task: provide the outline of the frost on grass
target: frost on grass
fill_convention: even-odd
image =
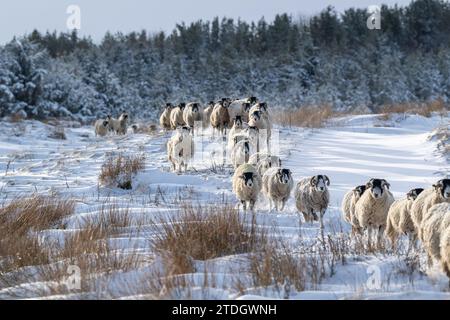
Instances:
[[[139,155],[125,156],[122,154],[115,156],[110,156],[105,162],[102,166],[100,175],[99,176],[99,182],[104,185],[115,187],[128,190],[132,188],[132,179],[138,172],[143,170],[145,166],[145,155]]]

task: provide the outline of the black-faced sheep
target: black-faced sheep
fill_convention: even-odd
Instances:
[[[395,200],[391,192],[389,191],[390,185],[385,179],[371,179],[366,185],[366,190],[357,203],[355,207],[355,213],[360,225],[363,230],[368,229],[368,247],[372,249],[372,243],[371,243],[373,231],[377,230],[377,246],[380,246],[383,233],[386,226],[387,217],[390,207]]]
[[[255,153],[251,155],[249,159],[249,163],[256,167],[257,170],[261,177],[263,176],[266,171],[272,167],[281,167],[282,165],[280,158],[278,156],[274,156],[267,153]]]
[[[127,113],[122,113],[118,119],[115,119],[111,117],[109,121],[110,121],[110,125],[115,133],[117,134],[124,135],[127,133],[127,128],[129,117]]]
[[[355,214],[355,205],[359,200],[366,189],[366,185],[360,185],[351,190],[345,194],[343,200],[341,208],[342,210],[344,220],[349,223],[352,227],[352,235],[361,234],[361,229],[359,223]]]
[[[320,229],[324,229],[323,221],[323,217],[329,205],[329,194],[328,187],[330,184],[330,179],[325,175],[317,175],[312,177],[302,179],[297,183],[295,191],[295,200],[298,211],[302,213],[306,222],[320,221]],[[316,213],[320,213],[318,217]]]
[[[434,205],[445,202],[450,202],[450,179],[441,179],[431,188],[424,190],[417,198],[414,202],[411,208],[411,217],[413,222],[419,239],[422,241],[422,221],[427,211]]]
[[[240,141],[237,141],[238,137],[236,136],[235,135],[236,142],[235,140],[235,144],[230,153],[230,160],[232,164],[235,169],[241,165],[247,163],[250,157],[251,153],[250,145],[249,140],[245,139]]]
[[[103,137],[107,135],[109,130],[109,120],[104,120],[100,119],[95,122],[95,136],[99,136]]]
[[[258,198],[258,196],[261,190],[262,183],[261,178],[254,167],[248,164],[243,164],[237,168],[234,174],[232,181],[232,185],[233,191],[236,196],[243,206],[244,212],[247,208],[247,202],[249,203],[249,207],[252,212],[254,210],[254,206]]]
[[[267,170],[262,178],[263,184],[263,191],[266,196],[269,200],[269,210],[271,211],[273,207],[271,203],[274,203],[276,211],[282,211],[284,208],[286,203],[290,196],[294,183],[291,171],[287,169],[279,167],[273,167]]]
[[[195,122],[199,122],[202,121],[202,114],[200,109],[200,105],[199,103],[191,102],[193,103],[188,103],[183,111],[183,119],[186,125],[192,128],[194,128]]]
[[[225,133],[226,135],[226,130],[230,125],[230,118],[228,110],[228,107],[229,103],[227,99],[222,99],[222,101],[221,101],[215,105],[210,117],[210,122],[213,129],[214,130],[218,130],[222,137]],[[213,135],[214,135],[214,131],[213,130]]]
[[[183,112],[186,106],[185,103],[180,103],[180,104],[172,109],[170,115],[170,121],[171,129],[176,129],[185,125],[185,123],[183,119]]]
[[[388,213],[385,234],[390,240],[393,248],[395,248],[397,240],[400,235],[404,234],[409,236],[409,247],[408,251],[415,246],[417,236],[415,230],[414,225],[411,218],[410,211],[413,203],[418,196],[423,192],[422,188],[411,189],[407,194],[407,197],[404,199],[394,201],[390,208]]]

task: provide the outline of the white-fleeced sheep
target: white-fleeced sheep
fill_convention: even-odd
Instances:
[[[166,130],[170,130],[171,128],[170,116],[172,109],[172,105],[171,103],[167,103],[163,112],[160,117],[160,125],[162,129]]]
[[[227,99],[222,99],[222,101],[221,101],[215,105],[211,114],[210,118],[210,122],[213,129],[213,136],[215,130],[218,130],[219,132],[222,136],[226,133],[226,129],[229,127],[230,123],[230,118],[228,110],[228,106],[229,104]]]
[[[434,205],[444,202],[450,202],[450,179],[441,179],[431,188],[426,189],[420,194],[414,202],[411,208],[411,217],[419,239],[422,241],[422,221],[427,211]]]
[[[230,153],[230,160],[232,164],[235,169],[241,165],[247,163],[250,157],[251,153],[250,145],[249,140],[245,139],[238,142],[236,142]],[[237,137],[234,138],[237,139]]]
[[[122,113],[118,119],[115,119],[111,117],[109,121],[110,121],[110,125],[115,133],[118,134],[124,135],[127,133],[127,129],[128,121],[129,117],[127,113]]]
[[[414,225],[412,221],[410,211],[413,203],[417,198],[424,190],[421,188],[417,188],[409,191],[406,198],[394,201],[389,209],[386,223],[386,227],[385,234],[390,240],[392,247],[395,249],[397,240],[399,236],[404,234],[409,236],[409,247],[408,251],[415,246],[417,236],[415,230]]]
[[[203,127],[205,128],[209,127],[210,123],[210,118],[215,105],[214,101],[210,101],[206,107],[203,111],[202,120],[203,118]]]
[[[99,136],[103,137],[107,135],[109,130],[109,120],[102,119],[95,121],[95,136]]]
[[[192,128],[194,128],[195,122],[199,122],[202,121],[202,114],[200,108],[200,104],[195,102],[192,102],[187,104],[183,111],[183,119],[186,125]]]
[[[253,127],[257,127],[259,131],[261,140],[265,141],[267,148],[267,149],[270,153],[271,126],[272,126],[270,121],[268,118],[264,117],[262,112],[258,110],[255,110],[249,114],[249,126]]]
[[[359,200],[366,189],[366,185],[360,185],[351,190],[345,194],[342,203],[341,207],[343,215],[344,220],[350,224],[352,228],[352,235],[361,234],[361,229],[359,223],[355,214],[355,205]]]
[[[258,153],[258,152],[252,154],[249,159],[249,163],[255,166],[260,176],[262,177],[266,171],[272,167],[281,167],[282,165],[280,158],[278,156],[274,156],[267,153]]]
[[[176,129],[185,125],[185,123],[183,117],[183,112],[185,108],[185,103],[180,103],[179,105],[173,108],[172,109],[170,115],[170,121],[171,129],[175,130]]]
[[[234,193],[243,206],[245,212],[247,208],[247,203],[249,203],[249,208],[252,212],[254,210],[254,206],[257,200],[262,187],[262,183],[261,178],[257,172],[256,168],[251,165],[247,164],[243,164],[237,168],[232,179],[232,188]]]
[[[366,190],[356,204],[355,209],[355,214],[358,220],[360,226],[363,230],[367,229],[368,233],[368,247],[371,248],[372,246],[371,240],[373,231],[377,231],[377,246],[380,246],[383,233],[386,226],[387,217],[390,207],[395,200],[392,194],[389,190],[390,184],[384,179],[371,179],[366,185]]]
[[[190,127],[183,127],[177,129],[169,140],[167,144],[167,153],[168,159],[172,166],[173,171],[177,171],[179,174],[184,168],[184,171],[187,171],[188,162],[192,157],[194,153],[194,143],[190,131]]]
[[[440,260],[443,271],[444,271],[449,279],[449,288],[450,286],[450,226],[443,230],[442,232],[440,242]]]
[[[286,203],[290,196],[294,183],[291,171],[287,169],[279,167],[273,167],[266,171],[262,178],[263,184],[263,191],[266,196],[269,200],[269,210],[271,211],[273,207],[271,203],[274,203],[274,207],[276,211],[282,211],[284,208]]]
[[[424,216],[422,223],[422,240],[423,246],[428,255],[429,259],[428,260],[430,265],[432,263],[433,259],[438,262],[441,260],[440,251],[440,246],[441,236],[444,231],[450,226],[450,203],[441,203],[431,207]]]
[[[235,137],[239,135],[243,135],[242,132],[244,126],[243,123],[241,116],[236,116],[233,120],[233,125],[231,129],[229,131],[228,135],[227,150],[231,151],[233,148],[235,144],[235,142],[237,142],[242,139],[238,139],[238,141],[236,141]]]
[[[248,123],[249,119],[249,111],[251,107],[250,101],[249,103],[246,99],[242,99],[240,100],[236,100],[231,103],[228,109],[230,118],[231,119],[237,118],[235,117],[238,116],[242,119],[243,122]]]
[[[311,177],[302,179],[297,183],[295,191],[295,200],[298,211],[302,213],[306,222],[320,221],[320,229],[324,229],[323,221],[323,217],[329,205],[329,194],[328,187],[330,184],[330,179],[325,175],[318,175]],[[316,213],[319,213],[318,217]]]

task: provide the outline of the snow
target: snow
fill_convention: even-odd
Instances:
[[[171,134],[159,132],[154,135],[134,134],[118,137],[95,138],[92,127],[65,127],[66,141],[49,138],[54,126],[35,121],[11,123],[2,120],[0,128],[0,196],[4,202],[24,193],[59,194],[77,199],[76,213],[67,220],[67,230],[48,230],[41,233],[47,237],[59,239],[65,233],[77,230],[84,217],[98,215],[105,200],[116,203],[118,207],[128,209],[133,220],[162,213],[169,216],[177,214],[177,199],[189,199],[206,204],[223,200],[236,201],[231,191],[231,168],[212,170],[208,155],[208,150],[194,160],[188,173],[180,175],[170,172],[164,145]],[[383,121],[376,115],[345,116],[332,121],[323,129],[279,128],[279,149],[283,165],[292,170],[295,181],[316,174],[327,174],[331,180],[330,192],[331,196],[330,206],[325,216],[326,232],[330,232],[333,225],[340,223],[348,230],[341,218],[340,204],[344,193],[374,177],[385,178],[390,182],[394,197],[399,198],[412,188],[428,186],[449,172],[449,165],[444,156],[437,151],[438,141],[428,139],[432,131],[438,126],[449,123],[449,117],[394,116],[391,120]],[[436,266],[421,272],[407,273],[407,261],[391,254],[377,254],[351,258],[344,264],[337,264],[333,275],[301,292],[291,292],[290,299],[450,299],[445,275]],[[275,290],[248,287],[242,295],[231,288],[231,282],[243,267],[246,256],[234,255],[207,261],[195,261],[196,272],[190,276],[193,285],[188,289],[190,298],[229,299],[278,299],[284,296]],[[262,196],[256,206],[259,227],[270,229],[275,225],[279,234],[293,245],[312,241],[319,236],[318,224],[303,224],[299,231],[299,218],[292,196],[283,213],[267,212],[268,203]],[[146,155],[146,165],[144,170],[133,179],[133,190],[121,190],[98,185],[98,176],[102,164],[109,155],[118,153]],[[144,233],[136,234],[132,229],[109,241],[118,251],[136,248],[155,266],[158,262],[146,244],[153,231],[145,229]],[[153,296],[145,293],[127,292],[120,285],[138,279],[148,271],[146,267],[130,272],[118,272],[108,283],[114,299],[145,299]],[[12,293],[27,298],[68,299],[81,297],[77,294],[59,295],[45,294],[37,295],[26,289],[43,286],[40,282],[22,284],[15,288],[0,288],[0,297],[7,297]],[[370,266],[378,266],[383,280],[381,288],[371,289],[368,283]],[[215,287],[202,288],[205,276],[214,278]],[[200,141],[205,147],[211,144],[210,134],[208,130]],[[83,297],[95,297],[95,293],[86,293]],[[186,294],[182,289],[178,294],[182,297]]]

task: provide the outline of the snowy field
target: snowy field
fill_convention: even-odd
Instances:
[[[150,220],[160,216],[176,218],[181,204],[186,201],[207,205],[226,201],[235,204],[236,200],[231,190],[232,167],[214,168],[208,158],[207,147],[211,142],[211,134],[207,130],[201,138],[205,150],[203,160],[194,161],[186,174],[178,175],[171,172],[166,157],[165,145],[171,133],[137,134],[96,138],[92,127],[65,125],[65,140],[51,138],[54,126],[33,120],[14,123],[2,121],[0,128],[0,197],[3,204],[16,197],[35,193],[76,199],[75,213],[67,219],[66,228],[46,230],[39,233],[40,240],[48,243],[76,230],[84,218],[98,215],[104,203],[112,203],[128,212],[133,222],[107,241],[124,255],[132,251],[139,252],[140,264],[133,270],[114,270],[94,276],[102,284],[86,289],[58,293],[45,289],[53,283],[31,274],[27,282],[18,281],[8,285],[0,282],[0,298],[44,298],[48,299],[111,298],[130,298],[259,299],[264,298],[321,299],[450,299],[448,279],[438,266],[427,268],[423,251],[408,257],[404,251],[394,253],[389,250],[359,255],[348,254],[343,262],[337,262],[317,283],[306,280],[304,290],[268,287],[253,287],[245,280],[252,277],[247,270],[245,254],[227,256],[205,261],[194,261],[195,271],[187,277],[191,280],[187,287],[176,291],[164,286],[158,294],[133,289],[141,279],[156,276],[151,271],[161,267],[160,258],[151,250],[150,240],[155,236]],[[325,216],[325,236],[338,233],[349,234],[350,227],[342,220],[340,206],[344,194],[356,185],[364,184],[371,178],[385,178],[391,185],[391,190],[396,198],[402,198],[411,188],[426,187],[449,174],[450,168],[445,156],[437,149],[438,141],[429,138],[435,128],[449,123],[449,117],[393,116],[392,120],[381,120],[375,115],[357,115],[332,120],[327,127],[319,129],[279,128],[280,154],[284,166],[292,170],[295,182],[302,178],[318,174],[327,174],[331,181],[330,191],[331,197],[330,206]],[[291,248],[313,247],[320,234],[318,224],[301,223],[292,196],[283,212],[269,212],[267,202],[262,195],[256,205],[258,227],[277,237],[282,237]],[[119,153],[146,155],[145,169],[133,178],[133,190],[123,190],[100,185],[98,179],[102,165],[108,157]],[[14,272],[33,273],[32,266]],[[139,220],[140,233],[133,227]],[[416,257],[419,261],[419,267],[412,266]]]

